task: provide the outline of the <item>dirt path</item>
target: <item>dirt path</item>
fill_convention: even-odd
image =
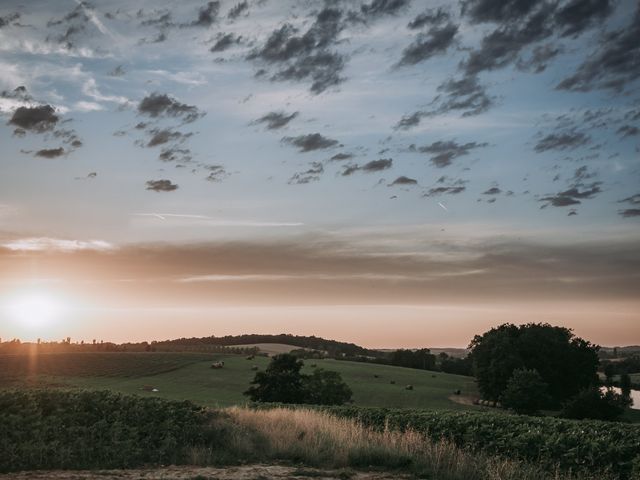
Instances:
[[[408,479],[412,477],[397,474],[377,472],[357,472],[349,470],[328,471],[309,468],[267,465],[252,465],[246,466],[223,468],[180,466],[172,466],[163,468],[126,470],[74,471],[36,471],[22,472],[0,475],[0,480],[91,480],[95,479],[108,480],[126,480],[130,479],[151,480],[269,480],[273,479],[284,480],[381,480]]]

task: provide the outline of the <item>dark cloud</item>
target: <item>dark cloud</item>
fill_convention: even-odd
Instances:
[[[248,10],[249,5],[247,1],[246,0],[240,2],[230,9],[227,15],[228,18],[233,20],[237,18],[242,14]]]
[[[429,9],[423,13],[416,16],[407,26],[410,29],[414,30],[423,28],[425,26],[438,25],[446,22],[450,20],[450,14],[442,8],[438,8],[437,10]]]
[[[567,214],[567,216],[574,216],[578,215],[577,211],[575,209],[571,209]]]
[[[502,193],[502,191],[500,188],[493,186],[495,187],[492,187],[482,193],[484,195],[498,195]]]
[[[221,52],[227,49],[240,41],[240,37],[236,37],[233,33],[223,34],[223,35],[219,36],[216,42],[210,49],[211,52]]]
[[[18,13],[12,13],[2,16],[0,16],[0,28],[10,25],[10,23],[20,18],[20,14]]]
[[[449,166],[456,158],[469,154],[472,150],[488,146],[488,143],[469,142],[465,144],[459,144],[454,141],[438,141],[431,144],[418,147],[413,146],[409,149],[423,153],[427,153],[431,155],[430,162],[435,166],[441,168]]]
[[[191,150],[186,148],[172,147],[162,149],[158,157],[160,161],[167,162],[178,162],[187,163],[192,160]]]
[[[168,10],[159,10],[151,13],[146,20],[141,21],[141,26],[147,26],[156,27],[162,29],[166,29],[175,26],[175,25],[172,19],[172,13]],[[143,18],[145,13],[141,10],[137,14],[138,18]]]
[[[541,1],[535,2],[537,10],[521,22],[509,22],[494,30],[483,38],[478,49],[472,51],[467,59],[463,64],[464,71],[470,77],[483,71],[501,68],[515,61],[522,50],[529,45],[539,41],[551,35],[553,31],[552,26],[549,21],[549,16],[555,5]]]
[[[562,36],[575,36],[597,22],[601,22],[609,16],[613,10],[611,0],[571,0],[559,8],[555,15],[555,21],[562,31]]]
[[[635,136],[640,135],[640,128],[630,125],[622,125],[617,131],[617,133],[621,134],[623,138],[629,136]]]
[[[34,154],[37,155],[35,156],[52,159],[50,158],[56,158],[64,155],[66,153],[65,152],[64,148],[60,147],[59,148],[47,149],[43,149],[39,150]]]
[[[27,91],[26,87],[22,86],[18,86],[13,90],[10,91],[6,90],[0,92],[0,97],[5,98],[19,100],[25,102],[29,102],[33,101],[33,97]]]
[[[438,91],[444,95],[439,107],[429,114],[446,113],[452,111],[462,111],[462,117],[477,115],[486,111],[493,105],[494,99],[488,95],[484,86],[480,84],[476,76],[465,76],[458,80],[452,78],[447,80],[438,87]]]
[[[361,5],[361,13],[366,18],[373,18],[388,15],[394,15],[398,13],[410,4],[410,0],[372,0],[371,3]]]
[[[452,195],[453,194],[459,194],[465,191],[466,187],[463,185],[453,185],[455,186],[450,186],[434,187],[430,188],[427,192],[422,195],[425,197],[432,197],[441,195],[446,194]]]
[[[146,182],[146,190],[150,190],[158,192],[168,192],[173,191],[179,188],[178,184],[174,184],[169,180],[164,179],[160,180],[151,180]]]
[[[640,205],[640,193],[631,196],[618,201],[618,203],[628,203],[632,205]]]
[[[266,65],[273,65],[276,69],[270,79],[275,81],[294,81],[311,80],[310,90],[317,94],[344,81],[340,74],[344,67],[345,60],[343,56],[328,49],[337,42],[337,38],[344,27],[342,20],[342,12],[334,8],[325,8],[317,14],[314,22],[304,34],[298,35],[298,30],[289,24],[285,24],[271,33],[264,44],[249,54],[248,59],[259,61]]]
[[[360,168],[357,164],[351,164],[343,167],[342,176],[349,176],[357,172]]]
[[[367,163],[363,165],[360,169],[365,172],[376,172],[388,169],[392,167],[393,160],[389,158],[385,159],[374,160]]]
[[[301,135],[294,137],[283,137],[282,142],[298,147],[300,152],[307,152],[322,149],[326,149],[338,145],[339,141],[328,138],[318,133],[312,133],[314,134]]]
[[[461,2],[462,8],[462,15],[466,16],[472,23],[479,23],[492,22],[499,23],[519,20],[526,16],[537,4],[541,3],[540,0],[464,0]]]
[[[580,185],[586,180],[592,179],[597,176],[594,172],[590,172],[586,165],[576,169],[573,176],[573,180]]]
[[[579,66],[574,74],[560,82],[556,88],[560,90],[567,90],[587,92],[596,89],[607,89],[619,92],[638,80],[640,76],[640,3],[626,28],[604,33],[599,40],[596,52],[592,54]]]
[[[450,46],[454,43],[456,35],[458,31],[458,26],[450,23],[442,27],[434,26],[426,33],[420,33],[414,42],[404,49],[399,65],[414,65],[430,58],[435,55],[444,54]]]
[[[401,129],[406,130],[418,125],[421,121],[423,117],[428,116],[428,113],[423,111],[417,111],[411,114],[403,116],[400,120],[395,126],[394,129]]]
[[[536,143],[534,150],[539,153],[545,152],[551,150],[562,150],[573,149],[584,145],[590,141],[590,137],[582,132],[572,131],[567,132],[548,134]]]
[[[179,140],[183,140],[191,136],[191,133],[184,134],[180,132],[167,129],[154,129],[150,131],[151,137],[146,146],[149,147],[154,147],[160,145],[165,144],[169,142]]]
[[[185,123],[192,122],[202,117],[205,113],[198,110],[196,106],[189,105],[181,103],[167,94],[153,93],[143,99],[138,106],[138,113],[146,115],[155,118],[163,116],[176,117],[182,118]]]
[[[601,182],[595,182],[585,187],[587,188],[580,190],[577,185],[566,190],[553,195],[549,195],[541,198],[538,200],[545,203],[542,208],[544,208],[550,205],[556,207],[562,207],[581,204],[581,200],[594,198],[598,194],[602,192],[601,187],[600,189]]]
[[[191,26],[205,27],[209,27],[216,21],[220,8],[220,1],[210,1],[203,7],[199,9],[198,14],[198,19],[191,23]]]
[[[339,153],[334,155],[329,159],[332,161],[342,161],[350,159],[354,157],[355,156],[351,153]]]
[[[314,181],[318,181],[321,175],[324,171],[323,163],[319,162],[312,162],[310,168],[303,172],[296,173],[289,179],[288,184],[306,184]]]
[[[221,165],[201,165],[205,170],[209,172],[206,180],[210,182],[221,182],[224,178],[228,176],[225,168]]]
[[[625,209],[623,210],[619,210],[619,215],[625,218],[639,217],[640,215],[640,209]]]
[[[402,185],[417,185],[417,180],[404,176],[400,176],[395,179],[389,186]]]
[[[280,111],[276,112],[270,112],[262,117],[254,121],[253,124],[260,124],[265,123],[267,129],[272,130],[279,129],[284,127],[291,121],[298,116],[298,112],[294,112],[290,114]]]
[[[25,130],[41,133],[52,130],[59,121],[59,117],[55,113],[55,109],[49,105],[43,105],[34,107],[17,107],[8,123],[16,126]]]

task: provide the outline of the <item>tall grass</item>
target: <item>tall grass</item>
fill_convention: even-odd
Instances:
[[[286,409],[256,410],[234,407],[226,410],[235,431],[227,437],[229,443],[226,449],[229,455],[249,461],[282,461],[298,463],[319,468],[374,468],[411,473],[423,478],[431,478],[441,480],[541,480],[545,479],[564,480],[576,478],[569,475],[544,471],[531,464],[501,460],[465,451],[447,441],[432,442],[417,432],[410,430],[402,432],[387,429],[375,431],[352,420],[338,418],[327,413],[306,409]],[[192,462],[198,464],[206,464],[219,461],[219,452],[207,452],[200,449],[193,451]]]

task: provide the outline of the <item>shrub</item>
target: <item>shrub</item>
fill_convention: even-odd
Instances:
[[[582,392],[567,402],[561,412],[561,416],[565,418],[580,419],[614,420],[621,416],[625,409],[630,403],[629,397],[616,393],[611,388],[603,392],[597,388],[592,388]]]
[[[530,415],[535,414],[548,403],[547,386],[536,370],[517,369],[513,373],[501,398],[502,405],[520,414],[526,414]]]

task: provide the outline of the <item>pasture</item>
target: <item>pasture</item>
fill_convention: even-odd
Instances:
[[[37,357],[0,355],[0,386],[18,386],[25,383],[32,385],[91,389],[95,390],[104,389],[122,393],[157,397],[172,400],[190,400],[203,406],[220,407],[244,404],[248,401],[242,394],[248,387],[255,374],[251,367],[256,366],[261,370],[268,366],[269,358],[257,356],[251,360],[239,355],[179,353],[74,353],[70,354],[45,354]],[[455,390],[461,390],[463,396],[477,394],[473,378],[441,373],[390,366],[325,359],[305,361],[304,372],[309,373],[315,367],[339,372],[354,392],[353,398],[356,405],[396,408],[455,409],[478,408],[453,402],[449,399]],[[211,363],[221,360],[225,362],[224,369],[210,369]],[[143,386],[153,386],[158,392],[142,391]],[[414,388],[410,391],[404,388],[409,384]]]

